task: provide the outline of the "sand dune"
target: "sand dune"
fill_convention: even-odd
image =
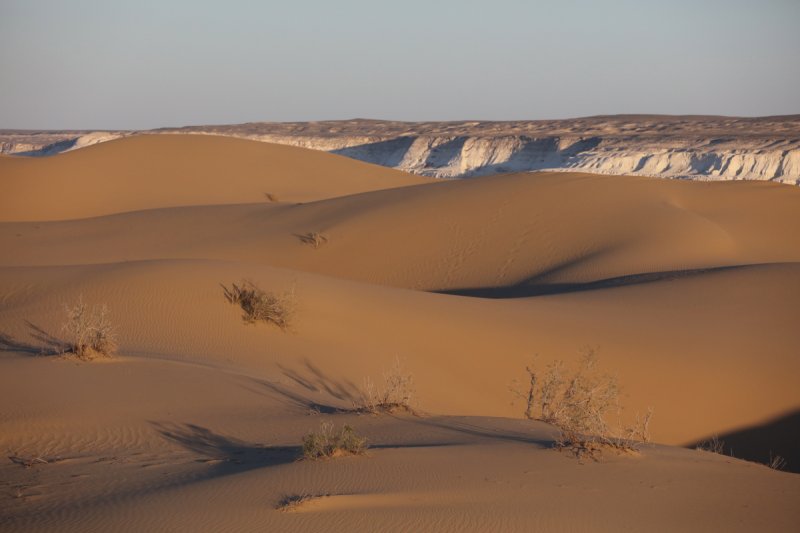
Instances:
[[[235,140],[162,136],[124,139],[43,160],[0,160],[4,196],[0,243],[0,443],[12,459],[0,467],[2,529],[25,531],[78,530],[518,530],[793,531],[800,522],[798,476],[725,456],[672,447],[727,434],[741,457],[762,461],[777,452],[797,471],[798,349],[796,318],[800,296],[800,190],[766,183],[692,183],[574,174],[516,174],[454,182],[429,182],[329,155]],[[541,365],[558,358],[574,361],[586,345],[598,347],[601,365],[619,376],[628,419],[652,405],[654,441],[634,456],[614,456],[585,464],[551,450],[555,428],[522,419],[509,388],[536,354]],[[63,305],[79,299],[108,305],[121,344],[116,358],[87,364],[48,356],[63,342]],[[378,378],[396,356],[414,374],[421,415],[370,416],[336,411],[350,407],[366,377]],[[294,290],[297,314],[290,330],[243,323],[240,309],[225,301],[222,286],[246,278],[271,291]],[[296,463],[301,436],[324,420],[354,425],[373,445],[367,457]],[[274,510],[282,498],[310,496],[291,513]],[[314,230],[326,234],[328,242],[315,250],[299,237]],[[273,192],[286,202],[265,202],[263,192]]]
[[[208,206],[129,213],[97,220],[79,220],[59,223],[3,224],[0,243],[16,251],[0,261],[5,265],[35,265],[108,262],[135,259],[178,258],[206,258],[244,260],[396,286],[433,290],[590,281],[628,275],[749,264],[800,261],[800,243],[793,237],[800,203],[800,190],[766,183],[706,183],[664,182],[642,178],[555,174],[519,174],[439,183],[359,194],[300,205],[257,204],[233,206]],[[298,238],[309,231],[324,232],[330,243],[316,251]]]
[[[572,360],[585,345],[598,346],[605,367],[619,373],[631,413],[655,406],[659,419],[652,432],[659,442],[680,444],[766,420],[798,407],[793,373],[800,370],[795,355],[799,346],[791,313],[800,294],[800,263],[751,267],[622,287],[512,300],[485,300],[378,287],[250,264],[193,260],[131,262],[82,267],[4,268],[2,272],[5,308],[0,314],[5,333],[28,345],[33,353],[45,347],[40,333],[59,338],[63,303],[75,301],[81,295],[91,302],[109,302],[119,327],[123,353],[239,368],[255,375],[276,376],[297,373],[313,379],[309,366],[321,369],[340,392],[339,407],[348,407],[366,376],[379,376],[397,354],[415,373],[423,408],[438,413],[513,416],[520,414],[508,389],[536,353],[543,362],[560,357]],[[300,316],[293,332],[286,334],[277,329],[249,327],[240,321],[240,309],[225,302],[220,284],[248,278],[279,292],[294,285]]]
[[[76,366],[54,361],[31,359],[13,362],[16,376],[29,379],[26,386],[7,380],[9,361],[1,361],[4,390],[24,394],[55,395],[69,399],[66,406],[28,404],[26,412],[53,416],[50,424],[40,423],[32,430],[55,431],[65,440],[37,443],[52,463],[27,469],[6,468],[8,483],[23,486],[24,497],[5,502],[8,529],[25,531],[134,529],[229,530],[444,530],[477,531],[497,528],[522,531],[534,528],[605,531],[638,530],[645,524],[655,531],[705,531],[711,528],[748,532],[768,524],[771,530],[791,531],[796,523],[796,477],[714,454],[649,445],[640,457],[617,457],[598,463],[581,463],[545,448],[553,433],[547,425],[522,421],[476,417],[416,417],[310,416],[270,393],[269,389],[243,377],[201,367],[160,361],[123,359],[119,363]],[[355,425],[372,439],[370,456],[314,463],[295,461],[301,434],[316,427],[321,417]],[[274,510],[283,497],[304,494],[316,496],[290,514]],[[94,398],[107,398],[106,417],[89,424],[79,414],[98,411]],[[135,385],[142,382],[150,383],[146,395]]]
[[[236,139],[208,136],[165,136],[144,135],[125,138],[46,158],[0,157],[0,172],[5,193],[0,203],[1,221],[52,220],[87,217],[151,208],[184,205],[223,204],[270,201],[264,195],[269,192],[280,202],[302,202],[384,188],[420,183],[425,180],[404,173],[313,151]]]

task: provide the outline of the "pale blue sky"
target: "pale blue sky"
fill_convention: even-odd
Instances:
[[[535,119],[622,113],[761,115],[800,113],[800,0],[563,0],[405,1],[355,0],[323,1],[91,0],[0,0],[0,128],[145,128],[194,124],[337,119],[360,117],[406,120]]]

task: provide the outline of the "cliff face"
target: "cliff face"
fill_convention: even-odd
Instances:
[[[31,156],[46,156],[76,149],[111,140],[130,134],[132,132],[86,131],[7,131],[0,130],[0,154]]]
[[[717,180],[769,180],[792,184],[800,184],[800,142],[780,139],[725,141],[704,138],[676,140],[561,137],[545,137],[535,138],[524,136],[480,137],[456,136],[407,136],[385,139],[305,137],[264,135],[255,137],[259,140],[323,150],[360,160],[427,176],[452,178],[487,175],[506,172],[545,170],[574,170],[610,174],[627,174],[674,178]]]
[[[800,185],[800,116],[751,118],[646,116],[614,116],[555,121],[411,123],[363,120],[301,123],[259,123],[225,126],[203,126],[157,130],[150,133],[180,134],[184,133],[225,135],[327,151],[367,162],[433,177],[456,178],[511,172],[543,170],[574,170],[611,174],[629,174],[673,178],[712,180],[768,180]],[[13,138],[0,131],[1,152],[45,155],[92,144],[134,132],[58,132],[36,139],[18,131]]]

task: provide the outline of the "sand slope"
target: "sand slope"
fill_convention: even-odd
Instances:
[[[89,302],[108,302],[117,323],[124,353],[233,367],[262,376],[309,375],[309,365],[330,376],[346,408],[366,376],[378,377],[396,355],[402,357],[416,376],[422,408],[438,413],[516,416],[520,411],[508,390],[513,380],[524,377],[524,367],[536,353],[543,364],[557,357],[574,360],[585,345],[598,347],[605,367],[618,373],[626,391],[625,401],[632,413],[653,406],[659,414],[652,430],[657,441],[676,445],[760,422],[798,407],[794,375],[800,368],[793,310],[800,293],[800,264],[790,264],[744,268],[614,288],[509,300],[488,300],[369,286],[251,264],[192,260],[131,262],[82,267],[2,268],[4,308],[0,315],[4,332],[37,352],[46,345],[41,337],[61,337],[62,303],[76,301],[81,294]],[[288,335],[275,328],[247,326],[241,322],[239,309],[226,303],[220,286],[246,278],[278,292],[293,287],[297,295],[298,321]]]
[[[244,140],[210,136],[139,135],[111,141],[76,151],[45,158],[0,157],[0,173],[4,194],[0,202],[1,220],[55,220],[94,216],[140,209],[181,205],[268,202],[265,193],[269,193],[282,202],[301,202],[377,189],[421,183],[425,180],[404,173],[315,151]]]
[[[11,449],[21,454],[39,452],[50,462],[27,469],[14,465],[2,469],[9,490],[22,495],[1,500],[5,531],[97,530],[310,531],[388,530],[463,531],[509,530],[640,531],[643,527],[655,531],[749,531],[766,527],[774,531],[792,531],[800,518],[795,506],[798,489],[796,476],[708,453],[648,445],[639,457],[618,457],[584,464],[548,449],[553,430],[546,425],[515,420],[474,417],[372,417],[345,415],[311,415],[289,397],[276,393],[270,382],[193,365],[127,358],[111,364],[75,365],[46,359],[0,360],[0,381],[6,392],[31,402],[15,406],[13,419],[4,423],[8,429],[25,430],[23,419],[38,421],[26,431],[40,436]],[[321,419],[353,424],[369,437],[373,447],[368,456],[313,463],[295,461],[301,434],[317,427]],[[317,496],[290,514],[274,510],[282,498],[303,494]],[[66,399],[58,405],[35,400],[49,394]],[[6,441],[14,446],[24,439],[17,436]],[[97,398],[104,398],[104,408],[98,409]],[[149,383],[146,393],[137,384]],[[8,379],[10,369],[18,379]]]
[[[217,139],[160,137],[121,140],[46,160],[12,160],[12,165],[50,165],[47,176],[14,171],[0,178],[12,183],[0,235],[0,445],[12,459],[0,465],[0,514],[3,530],[404,530],[753,531],[794,531],[800,523],[798,477],[728,457],[660,445],[644,446],[638,456],[618,456],[585,465],[551,450],[554,428],[521,419],[509,389],[536,353],[541,365],[559,357],[573,362],[584,345],[598,347],[602,366],[620,376],[628,415],[654,406],[653,436],[660,444],[684,444],[727,433],[748,458],[766,461],[771,451],[786,457],[796,472],[799,358],[796,319],[800,297],[800,190],[762,183],[705,184],[563,174],[521,174],[430,184],[324,154]],[[82,297],[89,303],[107,303],[117,329],[121,354],[112,361],[86,364],[47,356],[63,342],[63,305]],[[420,416],[363,416],[335,412],[350,407],[366,376],[377,380],[396,356],[414,373]],[[224,300],[222,286],[247,278],[274,292],[295,292],[296,318],[290,331],[242,323],[240,310]],[[296,462],[301,436],[324,420],[353,424],[374,445],[369,456],[314,463]],[[164,163],[178,152],[189,158],[205,143],[232,143],[229,150],[203,153],[206,190],[187,188],[188,173]],[[63,206],[51,184],[63,176],[76,192],[95,189],[103,171],[84,178],[81,170],[103,167],[124,169],[108,178],[107,193],[76,194]],[[265,178],[271,187],[305,203],[264,202],[257,171],[235,158],[275,170]],[[132,168],[155,149],[163,168],[141,184]],[[315,496],[291,514],[274,510],[281,498],[301,494]],[[298,237],[309,231],[324,231],[330,242],[315,250]],[[242,169],[242,180],[218,182],[219,167]],[[131,197],[116,195],[127,187],[137,189]],[[29,469],[18,464],[39,457]]]

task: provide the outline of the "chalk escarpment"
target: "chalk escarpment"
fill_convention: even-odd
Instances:
[[[761,180],[800,185],[800,116],[744,118],[693,116],[622,115],[564,120],[495,122],[404,122],[361,120],[294,123],[253,123],[217,126],[197,126],[154,130],[153,133],[222,135],[320,150],[425,176],[445,178],[458,178],[510,172],[546,170],[564,170],[702,180]],[[50,155],[134,132],[0,132],[1,152],[29,155]]]

